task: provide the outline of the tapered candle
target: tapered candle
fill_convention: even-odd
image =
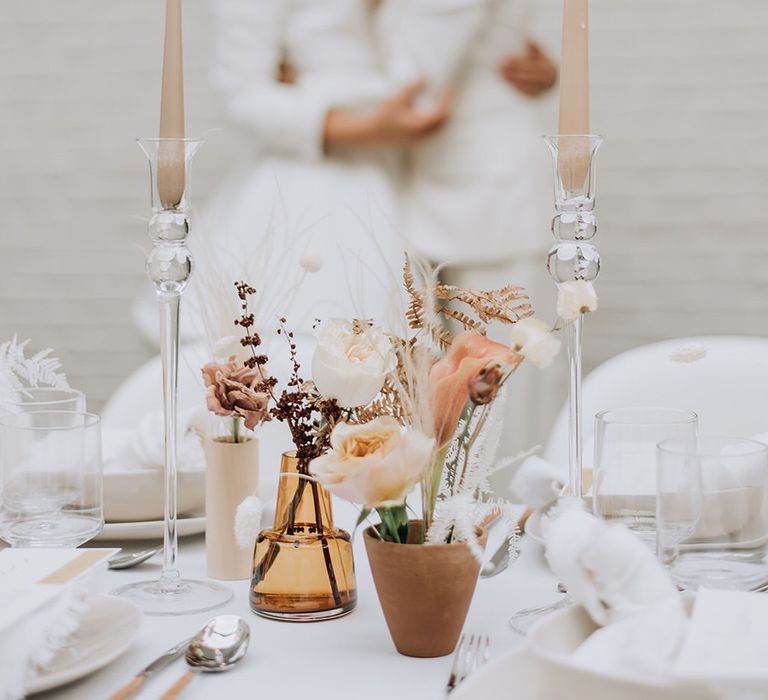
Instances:
[[[588,0],[564,0],[560,86],[559,135],[586,135],[590,133],[589,120],[589,63],[588,40]],[[589,158],[589,145],[587,139],[562,139],[559,148],[559,165],[566,190],[578,190],[582,185],[588,170]]]
[[[167,0],[166,10],[162,79],[160,120],[160,139],[183,139],[185,135],[181,14],[181,0]],[[183,142],[161,142],[158,151],[158,170],[157,177],[159,197],[163,208],[175,208],[182,199],[185,186],[185,151]]]

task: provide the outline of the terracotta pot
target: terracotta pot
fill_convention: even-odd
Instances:
[[[454,649],[460,635],[473,595],[481,566],[465,543],[431,545],[417,544],[398,544],[379,540],[369,527],[364,537],[367,553],[377,592],[392,639],[399,653],[415,657],[437,657],[450,654]],[[422,521],[409,521],[409,541],[420,539],[423,526]],[[484,549],[488,532],[480,528],[477,541]]]
[[[205,441],[204,447],[206,459],[206,545],[207,573],[210,578],[225,580],[237,580],[250,578],[252,562],[252,547],[241,549],[235,538],[234,519],[238,505],[257,490],[259,479],[259,441],[253,438],[236,444],[226,437]]]

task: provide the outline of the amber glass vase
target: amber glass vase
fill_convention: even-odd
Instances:
[[[302,477],[307,474],[307,468],[293,452],[283,453],[274,526],[260,532],[256,541],[250,593],[251,608],[257,614],[268,618],[299,622],[332,619],[349,613],[354,609],[357,597],[351,536],[346,532],[334,527],[330,494],[320,485]]]

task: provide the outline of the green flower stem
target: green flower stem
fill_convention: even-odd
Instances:
[[[239,416],[235,415],[233,418],[232,434],[233,438],[233,442],[236,444],[240,442],[239,438],[239,434],[240,420]]]
[[[407,543],[408,539],[408,517],[405,504],[396,506],[376,508],[377,512],[382,521],[381,535],[385,540],[389,540],[396,543]]]

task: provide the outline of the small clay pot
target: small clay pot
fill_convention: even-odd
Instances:
[[[391,637],[398,652],[404,655],[416,657],[437,657],[449,654],[454,650],[463,626],[473,596],[481,565],[464,542],[445,544],[400,544],[379,540],[372,527],[365,530],[364,539],[374,582]],[[423,521],[414,520],[409,522],[409,541],[420,541],[423,530]],[[478,529],[478,542],[484,549],[488,532],[484,529]]]

